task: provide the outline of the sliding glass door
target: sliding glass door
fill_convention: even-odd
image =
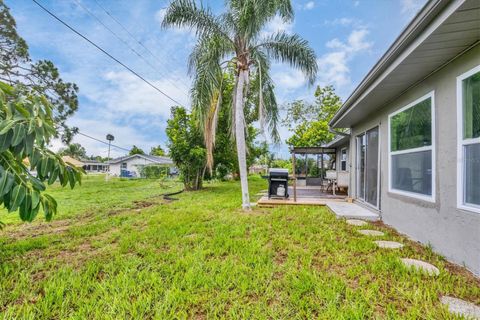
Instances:
[[[379,173],[379,128],[376,127],[356,137],[357,147],[357,198],[361,199],[375,207],[378,208],[379,204],[379,186],[378,181]]]

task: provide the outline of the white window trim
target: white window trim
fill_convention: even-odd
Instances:
[[[419,98],[396,111],[388,115],[388,188],[389,192],[430,202],[435,203],[436,199],[436,154],[435,150],[436,138],[436,127],[435,108],[434,91],[432,91],[427,94]],[[427,146],[404,150],[391,152],[391,119],[396,115],[406,110],[427,99],[431,99],[431,124],[432,142],[430,146]],[[432,151],[432,195],[424,195],[417,193],[400,190],[392,188],[392,156],[402,154],[420,152],[423,151]]]
[[[339,171],[348,171],[348,154],[347,147],[344,147],[340,149],[340,166]],[[342,170],[342,162],[345,162],[345,170]],[[344,150],[345,152],[345,160],[342,159],[343,153]]]
[[[480,71],[480,65],[457,77],[457,208],[477,213],[480,213],[480,206],[473,204],[468,204],[464,203],[465,188],[464,171],[464,146],[472,144],[480,143],[480,138],[475,138],[463,139],[463,94],[462,81]]]

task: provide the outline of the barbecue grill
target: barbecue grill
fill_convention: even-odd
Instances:
[[[288,190],[288,170],[280,168],[270,168],[268,178],[269,185],[268,196],[269,200],[272,197],[281,197],[285,199],[289,197]]]

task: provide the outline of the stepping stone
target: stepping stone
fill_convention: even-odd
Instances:
[[[409,268],[414,268],[418,270],[423,271],[429,275],[433,276],[434,275],[439,275],[439,269],[432,265],[426,262],[419,260],[407,258],[402,258],[401,260],[404,265]]]
[[[450,312],[467,318],[480,319],[480,307],[470,302],[465,301],[457,298],[447,296],[443,296],[440,300],[442,304],[447,305]]]
[[[384,248],[395,249],[402,248],[404,245],[400,243],[392,241],[374,241],[380,248]]]
[[[359,226],[363,226],[368,224],[365,221],[356,219],[349,219],[345,221],[347,222],[346,223],[350,225]]]
[[[383,232],[375,230],[358,230],[358,232],[364,235],[373,236],[383,236],[384,234]]]

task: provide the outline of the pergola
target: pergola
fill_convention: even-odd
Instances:
[[[293,176],[293,180],[294,202],[298,201],[297,200],[297,188],[296,165],[296,155],[305,155],[306,158],[309,155],[314,155],[321,156],[321,168],[324,168],[324,154],[331,155],[336,155],[336,148],[330,147],[291,147],[290,151],[292,155]],[[308,175],[308,161],[306,161],[306,179]]]

